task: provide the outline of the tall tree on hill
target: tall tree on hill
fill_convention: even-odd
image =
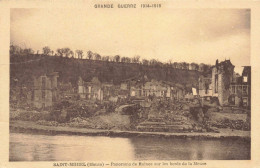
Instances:
[[[76,50],[76,52],[78,59],[82,59],[83,57],[83,51],[81,50]]]
[[[181,62],[180,64],[179,62],[180,68],[181,69],[185,69],[186,67],[186,63],[185,62]]]
[[[198,70],[199,65],[195,63],[191,63],[190,66],[191,64],[191,70]]]
[[[120,57],[121,56],[117,55],[115,56],[114,57],[115,61],[118,62],[120,61]]]
[[[131,62],[134,63],[136,63],[135,57],[133,57],[132,59],[131,57]]]
[[[179,64],[179,69],[184,69],[185,65],[184,66],[184,62],[177,63]]]
[[[158,60],[157,61],[156,66],[159,67],[163,67],[165,65],[163,63]]]
[[[10,54],[20,54],[21,50],[21,48],[19,46],[15,45],[10,45],[10,51],[9,49]]]
[[[51,52],[51,49],[47,46],[46,46],[42,48],[43,54],[48,56]]]
[[[169,60],[168,61],[167,65],[171,67],[172,65],[172,60],[171,59]]]
[[[92,51],[88,51],[87,54],[87,56],[89,60],[93,58],[93,52]]]
[[[26,48],[22,50],[22,53],[26,55],[27,54],[34,54],[34,50],[33,50],[30,48]]]
[[[121,57],[121,62],[125,63],[126,61],[126,57]]]
[[[64,48],[58,48],[57,51],[57,55],[61,57],[64,57],[65,55],[65,53]]]
[[[72,58],[74,58],[74,53],[71,49],[69,52],[69,56]]]
[[[126,64],[127,63],[131,63],[131,58],[127,57],[125,59]]]
[[[101,55],[97,53],[95,53],[94,56],[95,56],[95,60],[101,60]]]
[[[68,57],[74,55],[72,54],[73,52],[69,49],[71,48],[65,47],[67,48],[63,48],[62,50],[66,58],[67,57],[68,59]]]
[[[157,65],[158,61],[156,59],[152,59],[148,62],[150,62],[150,65],[154,66]]]
[[[145,65],[149,65],[149,61],[146,59],[142,59],[142,64]]]
[[[116,61],[115,60],[115,57],[113,56],[109,56],[109,60],[112,62]]]
[[[56,50],[58,56],[63,57],[63,50],[59,48]]]
[[[109,56],[103,56],[102,59],[102,61],[107,61],[108,63],[109,59]]]
[[[180,63],[182,64],[182,69],[184,69],[188,70],[189,68],[189,64],[185,62]]]
[[[138,55],[132,58],[132,63],[139,63],[140,56]]]
[[[177,63],[177,69],[182,69],[182,63]]]
[[[139,63],[140,61],[140,56],[138,55],[134,58],[136,59],[136,63]]]
[[[177,62],[174,62],[172,65],[173,68],[177,68],[178,64]]]
[[[197,70],[199,70],[199,65],[195,63],[195,70],[199,71]]]
[[[105,61],[107,61],[108,62],[110,58],[109,56],[105,56]]]
[[[204,63],[200,63],[202,64],[199,64],[199,71],[203,72],[206,65]]]

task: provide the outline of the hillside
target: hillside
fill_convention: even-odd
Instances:
[[[14,79],[18,79],[20,84],[26,85],[32,82],[33,76],[37,76],[46,73],[55,72],[59,72],[59,81],[65,83],[70,82],[75,86],[80,75],[85,81],[90,81],[94,77],[98,77],[101,82],[112,82],[115,84],[119,84],[123,80],[135,77],[139,75],[147,75],[148,79],[153,79],[167,81],[182,84],[189,88],[192,86],[197,86],[200,72],[180,69],[176,69],[166,65],[154,65],[156,66],[149,65],[144,65],[136,63],[111,62],[107,61],[93,60],[83,59],[67,58],[56,56],[50,56],[38,55],[11,55],[10,60],[10,69],[11,87]]]

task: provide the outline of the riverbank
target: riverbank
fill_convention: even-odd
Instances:
[[[163,132],[149,132],[129,131],[111,130],[95,129],[81,128],[61,126],[50,126],[40,125],[34,122],[28,121],[21,121],[17,120],[15,121],[10,121],[10,132],[27,132],[32,133],[49,134],[53,135],[62,134],[75,135],[98,136],[121,137],[150,137],[173,138],[180,138],[203,139],[222,139],[226,138],[233,139],[240,139],[248,141],[250,141],[251,137],[250,136],[250,131],[245,131],[226,129],[220,129],[220,133],[206,132],[188,132],[183,133]]]

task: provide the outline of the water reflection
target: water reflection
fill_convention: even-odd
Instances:
[[[72,161],[93,160],[132,160],[134,157],[134,149],[132,145],[130,140],[126,138],[119,138],[99,137],[79,136],[57,135],[58,136],[39,135],[16,133],[10,133],[10,161],[59,161],[68,160]]]
[[[207,140],[185,139],[173,139],[151,138],[150,139],[144,138],[135,138],[131,140],[135,148],[135,158],[143,160],[152,160],[156,159],[165,160],[235,160],[243,160],[250,159],[250,143],[239,140],[233,140],[229,139],[221,140]]]
[[[226,140],[204,140],[182,139],[172,139],[150,138],[120,138],[100,137],[80,136],[58,135],[54,136],[44,135],[39,135],[19,133],[10,133],[10,161],[60,161],[67,160],[72,161],[95,160],[102,160],[106,161],[113,160],[202,160],[200,159],[207,160],[219,159],[223,160],[238,159],[250,159],[250,144],[242,141]]]

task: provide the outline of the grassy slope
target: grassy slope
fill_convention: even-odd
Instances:
[[[92,60],[81,60],[69,58],[64,58],[51,56],[29,55],[24,55],[22,56],[17,55],[9,57],[11,63],[10,68],[11,74],[11,78],[17,78],[21,83],[25,84],[32,81],[32,76],[36,76],[40,75],[44,73],[54,72],[59,72],[59,81],[66,82],[70,82],[74,85],[76,85],[79,76],[82,76],[83,80],[90,81],[94,77],[98,77],[103,82],[110,82],[112,81],[116,84],[120,83],[123,80],[138,76],[146,74],[149,79],[153,79],[173,82],[183,84],[189,86],[197,86],[198,82],[199,72],[195,71],[184,70],[176,69],[169,67],[151,66],[147,66],[139,64],[129,63],[121,63],[100,61]],[[11,82],[12,85],[12,79]]]

